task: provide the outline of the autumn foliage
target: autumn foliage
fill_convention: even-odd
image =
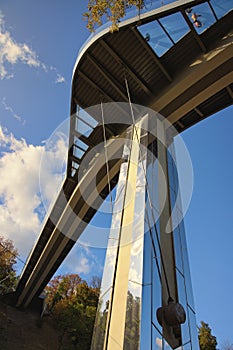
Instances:
[[[79,349],[81,350],[90,349],[90,345],[92,336],[99,295],[99,283],[98,278],[94,278],[90,285],[85,281],[81,279],[79,275],[75,274],[67,274],[69,275],[58,276],[53,279],[46,288],[48,311],[54,320],[59,330],[63,331],[63,337],[70,340],[71,343],[69,347],[71,349]]]
[[[11,240],[3,238],[4,237],[0,236],[0,295],[5,294],[11,292],[15,288],[17,280],[16,273],[14,266],[16,264],[17,252]]]
[[[89,0],[88,5],[88,12],[84,13],[84,17],[87,21],[87,27],[92,33],[96,26],[100,26],[104,19],[112,22],[112,26],[111,30],[113,31],[118,29],[118,24],[121,19],[125,16],[127,10],[134,7],[140,11],[145,5],[146,0],[128,0],[124,1],[114,0]]]

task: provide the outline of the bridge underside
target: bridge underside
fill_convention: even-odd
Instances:
[[[75,243],[75,240],[63,235],[64,229],[69,232],[70,217],[74,221],[73,212],[83,218],[86,224],[80,224],[78,236],[82,233],[85,227],[97,211],[86,204],[79,190],[78,171],[74,171],[82,161],[82,157],[78,158],[74,153],[75,137],[79,136],[87,146],[87,152],[103,140],[102,128],[97,126],[88,136],[78,134],[76,127],[76,113],[79,107],[86,108],[104,102],[111,102],[115,101],[128,102],[128,97],[125,82],[127,78],[132,102],[152,108],[168,119],[176,128],[180,132],[218,111],[232,104],[233,98],[233,48],[232,44],[233,38],[232,26],[233,20],[233,10],[219,19],[209,28],[199,35],[195,30],[186,13],[186,9],[198,3],[202,3],[206,1],[177,1],[175,5],[154,13],[149,17],[145,16],[135,22],[122,25],[117,33],[111,34],[107,32],[87,47],[79,60],[73,78],[71,108],[70,144],[66,179],[36,244],[28,259],[26,266],[21,276],[16,292],[17,305],[24,307],[29,305],[32,300],[39,296]],[[185,35],[164,54],[160,57],[156,54],[138,29],[139,26],[164,18],[175,13],[180,13],[189,27],[189,32]],[[111,115],[111,125],[106,126],[106,137],[109,139],[124,132],[124,126],[117,124],[117,111]],[[108,193],[108,178],[105,168],[101,168],[98,185],[101,196],[106,197]],[[117,181],[120,169],[120,162],[116,161],[109,164],[111,186],[114,187]],[[90,196],[92,192],[91,181],[92,176],[85,178],[86,190]],[[108,151],[113,153],[120,151],[110,147]],[[96,198],[92,198],[98,208],[100,204]],[[100,122],[100,116],[91,116]]]

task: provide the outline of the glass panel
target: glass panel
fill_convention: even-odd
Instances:
[[[108,245],[107,249],[105,262],[104,269],[101,286],[101,295],[103,295],[113,284],[113,280],[115,265],[116,261],[117,247],[117,241],[113,239],[110,238],[108,241]]]
[[[224,16],[225,14],[231,10],[232,10],[233,5],[232,0],[226,0],[222,1],[216,0],[211,0],[211,3],[213,7],[218,18],[220,18]]]
[[[77,158],[81,159],[85,152],[74,145],[73,150],[73,155]]]
[[[152,326],[152,345],[151,349],[154,350],[162,350],[163,347],[163,343],[162,336],[154,326]]]
[[[141,34],[158,56],[162,56],[173,44],[165,32],[161,27],[157,21],[155,21],[139,26],[138,29]]]
[[[191,343],[190,342],[182,346],[180,350],[192,350]]]
[[[186,314],[186,321],[185,323],[181,325],[182,337],[182,344],[186,343],[190,341],[190,337],[189,326],[187,308],[187,301],[185,288],[184,277],[177,271],[176,270],[177,281],[178,291],[178,295],[179,303],[184,307]]]
[[[151,267],[152,261],[152,250],[151,243],[150,232],[148,231],[144,236],[144,247],[143,260],[144,258],[143,267],[143,285],[147,285],[152,283],[152,271]]]
[[[76,169],[72,169],[71,172],[71,177],[73,177],[76,173]]]
[[[160,235],[160,228],[157,221],[156,228],[154,226],[152,229],[152,237],[153,241],[152,252],[152,256],[157,258],[160,262],[160,241],[159,243]]]
[[[138,290],[138,286],[133,283],[129,282],[127,301],[126,312],[125,330],[124,341],[124,349],[134,350],[139,349],[140,337],[140,329],[141,309],[141,289],[142,287],[140,285],[140,291]]]
[[[177,227],[173,232],[173,238],[175,254],[175,264],[178,269],[183,273],[183,264],[182,253],[180,237],[179,228]]]
[[[199,344],[198,339],[197,326],[196,319],[195,315],[189,307],[188,309],[189,316],[190,328],[191,338],[192,350],[199,350]]]
[[[163,344],[163,349],[166,350],[172,350],[172,349],[166,341],[164,339]]]
[[[204,3],[199,5],[195,6],[187,12],[186,10],[187,15],[188,13],[189,18],[197,32],[199,34],[201,33],[209,27],[214,23],[216,22],[216,20],[212,11],[210,7],[207,3]]]
[[[143,286],[142,291],[142,301],[141,322],[141,327],[140,331],[141,335],[140,344],[140,349],[142,350],[151,348],[151,321],[152,315],[151,294],[151,287],[150,285],[148,286]]]
[[[177,168],[175,155],[172,150],[173,148],[173,143],[169,148],[167,154],[168,163],[169,181],[170,187],[175,191],[173,192],[177,193],[179,188],[178,185],[179,185]]]
[[[79,117],[90,126],[93,128],[95,128],[95,126],[99,123],[89,114],[88,114],[86,110],[81,109],[77,112],[77,116]]]
[[[171,204],[171,208],[172,210],[175,206],[176,201],[177,197],[174,191],[170,185],[170,196]]]
[[[76,145],[85,151],[87,150],[88,146],[87,144],[86,144],[78,138],[75,136],[74,139],[74,144]]]
[[[173,40],[175,42],[179,41],[188,31],[189,33],[189,28],[183,17],[180,13],[176,13],[171,15],[160,19],[161,24],[163,25],[166,30]]]
[[[188,303],[193,309],[194,310],[195,310],[193,294],[192,290],[192,286],[190,273],[189,264],[188,254],[187,245],[185,234],[185,230],[183,220],[182,220],[179,226],[181,242],[182,253],[183,259],[183,265],[185,281],[186,291]]]
[[[152,290],[152,320],[153,322],[160,331],[162,332],[162,328],[158,322],[156,314],[158,308],[161,307],[162,303],[161,283],[160,278],[158,265],[156,259],[153,259],[152,262],[153,275]]]
[[[112,289],[109,289],[99,300],[98,309],[97,311],[95,323],[91,348],[92,350],[103,349],[104,344],[104,340],[106,324],[109,308],[109,303],[112,291]]]
[[[81,134],[86,136],[87,138],[90,135],[93,130],[93,128],[88,125],[82,121],[83,120],[77,118],[76,121],[76,123],[75,130]]]
[[[79,168],[79,164],[73,161],[72,162],[72,168],[73,168],[77,170]]]

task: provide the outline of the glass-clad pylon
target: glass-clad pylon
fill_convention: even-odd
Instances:
[[[195,350],[199,349],[192,292],[182,211],[179,195],[178,177],[176,165],[173,137],[161,119],[153,120],[154,126],[149,125],[151,121],[146,113],[140,121],[128,128],[124,135],[124,145],[122,149],[122,160],[114,202],[112,206],[113,210],[111,228],[109,236],[99,302],[92,342],[91,350],[115,350],[119,349],[132,350],[145,350],[176,349]]]

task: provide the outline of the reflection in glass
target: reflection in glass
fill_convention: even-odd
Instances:
[[[190,341],[189,323],[188,319],[187,306],[187,299],[186,295],[184,277],[178,272],[180,271],[176,271],[177,278],[178,292],[179,293],[178,298],[180,304],[184,307],[186,314],[186,319],[185,323],[181,325],[182,335],[182,344],[184,344]]]
[[[141,318],[140,335],[141,339],[140,340],[140,345],[141,345],[140,349],[142,350],[151,348],[151,329],[152,325],[151,322],[152,318],[153,310],[151,303],[151,285],[144,285],[142,289],[142,305]]]
[[[190,12],[188,14],[189,18],[192,23],[198,34],[200,34],[208,28],[214,23],[216,22],[216,19],[208,3],[204,3],[199,5],[194,6]]]
[[[81,120],[82,119],[76,118],[76,125],[75,130],[81,134],[81,135],[85,135],[87,137],[90,135],[93,130],[93,128]]]
[[[151,241],[150,232],[148,231],[144,236],[144,247],[143,260],[143,264],[144,268],[143,269],[143,285],[147,285],[152,283],[151,266],[152,252],[151,245]]]
[[[193,346],[193,349],[190,342],[182,346],[183,347],[179,350],[190,350],[195,349]]]
[[[211,3],[218,18],[220,18],[224,16],[225,14],[231,10],[232,10],[233,5],[232,0],[226,0],[222,1],[216,0],[211,0]]]
[[[127,300],[126,313],[125,328],[124,345],[124,349],[130,350],[134,350],[139,348],[140,340],[140,331],[141,309],[141,289],[142,287],[137,285],[134,283],[129,282],[129,286]]]
[[[188,31],[189,33],[189,28],[183,17],[180,13],[175,13],[173,14],[160,19],[160,21],[163,26],[170,36],[175,43],[181,39]]]
[[[176,267],[180,270],[181,273],[184,273],[183,268],[183,263],[182,254],[181,243],[180,238],[179,227],[176,227],[174,231],[173,232],[173,238],[175,254],[175,263]]]
[[[156,312],[159,307],[161,307],[162,303],[162,298],[161,279],[159,270],[160,268],[160,262],[155,258],[153,258],[152,263],[153,278],[152,285],[152,320],[153,322],[160,331],[162,332],[162,328],[157,319]]]
[[[183,263],[184,272],[186,289],[187,299],[189,305],[195,310],[193,294],[192,289],[192,285],[190,273],[188,256],[188,252],[186,239],[185,232],[184,224],[183,219],[179,225],[180,234],[182,251]]]
[[[75,136],[74,137],[74,144],[83,150],[86,151],[88,147],[88,145]]]
[[[188,307],[189,320],[190,324],[190,329],[192,344],[192,349],[199,350],[199,345],[197,331],[197,327],[195,313]]]
[[[79,148],[78,147],[74,145],[73,150],[73,154],[75,157],[80,159],[84,155],[84,151]]]
[[[165,32],[161,27],[157,21],[155,21],[139,26],[138,29],[139,31],[154,51],[159,57],[163,55],[169,48],[173,46],[172,42]]]
[[[108,315],[110,297],[112,292],[112,288],[110,288],[99,300],[98,309],[97,311],[93,335],[91,349],[94,350],[102,350],[104,345],[104,341],[106,324]]]
[[[162,336],[157,329],[153,326],[152,327],[152,345],[151,349],[154,350],[162,350],[163,346],[163,343]]]

